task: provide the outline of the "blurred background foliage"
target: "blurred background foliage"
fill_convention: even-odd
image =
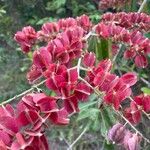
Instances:
[[[42,24],[48,21],[52,21],[67,17],[75,17],[80,15],[85,14],[89,15],[92,21],[96,23],[100,20],[100,15],[102,11],[98,10],[98,4],[99,0],[0,0],[0,102],[12,97],[31,87],[26,80],[26,74],[31,63],[30,58],[29,58],[21,52],[21,50],[13,39],[15,33],[23,27],[29,25],[33,26],[37,30],[39,30]],[[66,127],[53,127],[53,129],[48,132],[50,139],[52,150],[66,150],[68,146],[68,142],[70,145],[81,133],[87,127],[87,131],[82,138],[76,144],[75,149],[80,150],[108,150],[119,149],[113,145],[109,144],[105,138],[108,130],[116,120],[115,113],[113,116],[113,112],[109,107],[104,109],[99,110],[95,101],[96,97],[92,95],[89,101],[80,105],[81,112],[72,116],[71,119],[72,120],[70,125]],[[118,74],[134,70],[140,72],[140,76],[144,79],[149,80],[149,69],[145,70],[136,70],[135,66],[129,68],[128,66],[131,62],[123,60],[118,58],[114,69]],[[137,11],[139,6],[135,4],[136,0],[132,0],[133,4],[130,10],[127,5],[127,11],[132,11]],[[137,93],[137,88],[144,86],[143,91],[150,92],[146,84],[145,86],[142,81],[137,87],[136,85],[135,90]],[[150,0],[144,9],[144,11],[150,13]],[[150,129],[147,130],[147,133],[144,132],[144,125],[140,128],[145,134],[149,135]],[[117,10],[109,9],[105,11],[111,11],[115,12]],[[146,144],[144,150],[149,148]],[[147,37],[150,37],[150,34],[147,34]],[[145,127],[148,125],[144,122]],[[94,104],[96,106],[93,108]],[[100,45],[101,47],[104,45]]]

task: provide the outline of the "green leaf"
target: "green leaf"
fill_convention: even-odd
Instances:
[[[137,3],[136,5],[137,1],[138,0],[132,0],[131,3],[131,10],[129,11],[136,12],[137,10]]]
[[[52,11],[57,10],[58,12],[58,9],[66,3],[66,0],[60,0],[62,1],[58,0],[54,0],[52,1],[47,3],[47,5],[46,9]]]
[[[114,145],[109,143],[108,145],[107,141],[105,141],[104,148],[106,150],[115,150],[115,146]]]
[[[146,94],[150,95],[150,88],[144,87],[142,87],[141,90],[144,94]]]
[[[97,117],[97,116],[99,113],[100,112],[99,109],[95,108],[88,108],[82,111],[80,111],[79,115],[77,120],[80,121],[78,120],[82,120],[86,118],[87,118],[94,121]]]
[[[101,120],[102,118],[101,123],[101,129],[100,132],[101,130],[101,135],[105,137],[106,139],[107,137],[107,133],[110,128],[116,121],[114,112],[108,107],[106,107],[100,111],[101,113],[100,112],[101,116]]]
[[[112,43],[110,39],[109,40],[103,39],[101,37],[101,39],[97,37],[91,37],[89,41],[89,50],[95,52],[96,54],[96,56],[98,60],[102,60],[107,58],[111,58],[111,45]]]

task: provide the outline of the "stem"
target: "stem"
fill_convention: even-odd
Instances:
[[[79,141],[77,140],[81,140],[79,139],[84,135],[88,128],[89,127],[85,127],[83,131],[81,133],[76,139],[69,147],[67,150],[72,150],[72,147]]]
[[[78,61],[77,68],[78,76],[80,76],[80,67],[81,63],[81,59],[80,57]]]
[[[147,143],[150,143],[150,140],[145,137],[144,136],[144,135],[133,126],[128,119],[126,119],[118,110],[117,112],[126,122],[127,123],[133,128],[131,129],[134,129],[136,133],[140,135],[146,142],[147,140]]]
[[[83,78],[79,76],[79,78],[78,79],[82,81],[92,89],[94,90],[93,86],[92,86],[85,80]]]
[[[142,12],[143,9],[147,2],[147,0],[144,0],[141,5],[138,11],[138,13]]]
[[[40,85],[44,84],[46,80],[45,80],[41,82],[35,85],[34,85],[29,89],[21,93],[20,94],[13,97],[1,103],[0,102],[0,106],[4,105],[14,100],[15,99],[20,97],[32,91],[35,87],[39,87]]]
[[[140,78],[149,88],[150,86],[150,82],[149,82],[142,77]]]
[[[85,40],[87,40],[91,35],[96,36],[98,35],[94,33],[96,28],[96,26],[94,26],[92,30],[85,36],[82,38]]]

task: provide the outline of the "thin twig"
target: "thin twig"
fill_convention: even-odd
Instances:
[[[69,147],[67,150],[72,150],[73,147],[79,140],[85,133],[87,131],[88,127],[85,127],[83,131],[81,133],[76,139]]]
[[[85,36],[84,35],[83,39],[86,40],[92,35],[95,36],[99,36],[96,34],[95,33],[96,26],[94,26],[92,30]]]
[[[149,88],[150,86],[150,82],[149,82],[142,77],[140,78]]]
[[[82,81],[88,86],[92,89],[94,90],[93,86],[92,86],[85,80],[81,77],[79,75],[78,79]]]
[[[131,124],[129,120],[124,117],[119,111],[116,112],[129,124],[132,128],[133,129],[134,129],[136,133],[140,135],[146,142],[147,140],[147,143],[150,143],[150,140],[148,139],[139,131]]]
[[[138,13],[142,12],[143,9],[147,2],[147,0],[144,0],[141,5],[138,11]]]
[[[15,99],[16,99],[30,92],[35,88],[40,86],[40,85],[44,84],[46,80],[45,80],[41,82],[35,85],[34,85],[29,89],[19,94],[20,95],[15,95],[15,96],[1,103],[0,102],[0,106],[4,105],[14,100]]]
[[[80,76],[80,70],[81,60],[83,59],[79,58],[78,60],[77,67],[78,76]]]

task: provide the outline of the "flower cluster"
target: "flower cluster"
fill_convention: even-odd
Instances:
[[[127,129],[126,130],[125,126],[119,123],[116,124],[109,130],[108,135],[109,140],[115,144],[115,143],[122,146],[127,150],[138,150],[139,148],[139,144],[141,140],[141,137],[136,134],[131,132]]]
[[[116,75],[111,73],[111,67],[112,65],[110,60],[104,60],[99,63],[97,67],[93,67],[93,69],[89,72],[88,73],[87,81],[97,89],[103,93],[103,98],[105,103],[108,104],[112,104],[116,110],[118,110],[120,106],[122,101],[123,101],[132,94],[131,88],[129,88],[137,82],[137,77],[135,73],[127,73],[125,74],[121,77],[120,78]]]
[[[130,2],[132,1],[130,0],[100,0],[99,5],[99,9],[106,10],[110,8],[114,8],[113,9],[117,8],[121,8],[126,5]]]
[[[129,72],[119,77],[111,72],[113,64],[110,59],[101,60],[101,61],[97,63],[96,55],[88,49],[90,40],[90,36],[99,36],[96,38],[112,39],[114,49],[116,49],[116,43],[124,43],[128,49],[124,54],[124,58],[133,58],[137,67],[146,67],[148,63],[146,57],[150,52],[150,40],[146,38],[139,31],[131,31],[115,24],[114,22],[102,22],[93,26],[88,16],[83,15],[75,19],[73,18],[61,19],[56,22],[51,22],[43,24],[41,30],[37,32],[31,27],[25,27],[20,31],[15,34],[15,39],[21,46],[23,52],[28,53],[36,43],[36,48],[33,52],[33,59],[31,68],[27,75],[28,80],[31,84],[35,83],[38,79],[45,78],[45,85],[47,89],[53,92],[53,96],[48,96],[43,93],[29,93],[22,98],[15,110],[10,105],[6,105],[6,107],[0,107],[0,121],[0,146],[4,149],[9,148],[13,150],[26,149],[42,149],[46,150],[49,149],[47,140],[44,133],[49,124],[62,125],[67,125],[69,122],[69,115],[80,111],[78,105],[81,102],[86,102],[91,94],[95,93],[103,99],[102,103],[105,105],[112,105],[116,111],[120,111],[122,102],[132,95],[131,87],[137,82],[137,77],[135,73]],[[131,123],[135,123],[139,122],[142,109],[146,112],[150,111],[149,96],[144,95],[135,97],[130,108],[125,109],[125,115]],[[124,133],[122,139],[119,139],[118,144],[123,142],[125,147],[130,150],[132,146],[126,139],[129,138],[135,143],[135,147],[139,143],[138,136],[124,129],[123,130]],[[111,135],[111,139],[115,141],[114,132],[118,136],[122,130],[120,124],[117,132],[115,127],[115,130]]]
[[[150,32],[150,23],[149,25],[150,20],[150,16],[144,13],[140,13],[132,12],[130,13],[120,12],[118,13],[107,13],[103,15],[102,16],[102,20],[105,22],[113,23],[119,26],[126,28],[130,30],[137,30],[141,32]]]
[[[18,31],[15,35],[14,39],[20,44],[21,48],[23,51],[24,52],[26,53],[30,51],[31,48],[34,44],[37,38],[37,34],[33,27],[29,26],[25,27],[21,30],[23,31]]]
[[[52,123],[56,125],[65,125],[69,123],[69,119],[67,117],[68,113],[63,109],[59,109],[56,102],[55,98],[47,96],[43,93],[32,93],[25,96],[24,96],[18,104],[15,110],[14,110],[12,106],[8,104],[4,107],[0,107],[0,137],[1,143],[0,145],[2,150],[8,149],[15,150],[26,149],[30,149],[34,150],[38,149],[47,150],[49,149],[48,142],[44,134],[46,128],[48,127],[49,123]]]
[[[116,25],[112,23],[113,24],[107,24],[103,22],[102,22],[98,24],[96,28],[96,33],[103,38],[107,39],[110,38],[111,38],[113,42],[121,42],[125,44],[127,48],[127,49],[124,53],[124,58],[129,59],[134,59],[135,65],[141,68],[143,68],[147,67],[148,63],[147,57],[146,57],[149,53],[150,55],[150,40],[142,35],[139,31],[130,32],[130,31],[122,27]]]
[[[149,113],[150,111],[150,96],[148,95],[140,94],[142,95],[136,96],[135,96],[133,100],[130,104],[130,107],[126,108],[124,114],[125,112],[125,116],[131,123],[136,124],[140,122],[141,120],[142,115],[142,111],[147,112],[145,113]]]
[[[43,41],[47,43],[59,36],[58,34],[61,33],[67,29],[69,29],[70,27],[70,33],[69,31],[68,35],[60,35],[60,38],[66,38],[65,36],[73,35],[72,34],[72,32],[76,31],[71,31],[71,28],[73,29],[75,27],[82,28],[85,34],[86,33],[91,29],[92,25],[88,16],[84,15],[81,16],[76,18],[77,19],[72,18],[62,19],[58,20],[58,22],[50,22],[43,24],[43,25],[40,31],[36,32],[32,27],[28,26],[23,28],[22,31],[18,31],[15,35],[14,39],[21,45],[21,50],[22,48],[23,52],[28,53],[31,49],[35,42],[38,42],[36,43]],[[80,35],[75,34],[76,38]],[[74,43],[70,43],[68,44],[72,44]],[[59,42],[60,41],[55,41],[58,42]],[[67,41],[70,42],[72,41]],[[60,40],[62,39],[58,39]],[[58,44],[60,43],[56,43]]]

